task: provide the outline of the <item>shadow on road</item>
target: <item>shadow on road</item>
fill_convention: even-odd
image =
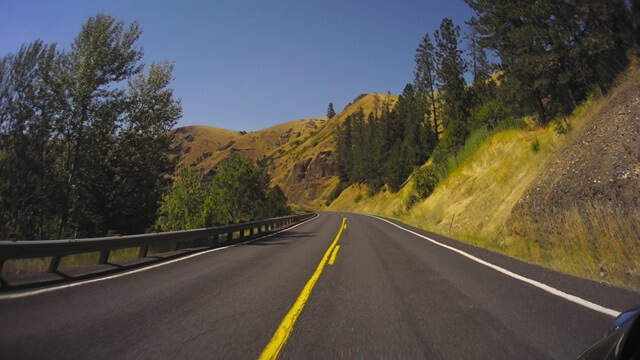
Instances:
[[[301,238],[307,238],[315,236],[318,233],[313,232],[289,231],[287,232],[278,234],[274,236],[268,237],[261,239],[242,244],[242,246],[256,246],[281,245],[285,245],[290,243],[292,239]]]

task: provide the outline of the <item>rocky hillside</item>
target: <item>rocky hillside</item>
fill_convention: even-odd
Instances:
[[[329,209],[378,214],[398,219],[406,223],[568,273],[640,289],[640,66],[636,65],[620,76],[616,87],[606,96],[594,97],[583,104],[567,119],[574,129],[568,134],[558,133],[553,124],[544,127],[532,126],[490,134],[473,146],[470,155],[441,181],[430,196],[425,199],[416,199],[410,178],[397,194],[384,190],[370,197],[365,186],[348,187],[331,205]]]
[[[297,209],[316,209],[320,207],[337,182],[331,163],[331,158],[335,144],[335,135],[338,125],[349,115],[361,108],[367,113],[374,111],[386,95],[372,94],[363,94],[357,98],[340,113],[330,120],[324,117],[292,121],[254,132],[243,133],[205,126],[191,126],[174,129],[170,134],[172,141],[172,153],[178,157],[179,165],[193,165],[205,174],[212,174],[220,162],[235,152],[242,154],[256,160],[266,156],[270,161],[270,170],[272,178],[272,185],[278,184],[283,188],[292,206]],[[393,96],[390,101],[396,101]]]
[[[549,246],[548,241],[558,241],[572,232],[566,230],[584,227],[586,234],[592,241],[610,235],[605,233],[608,227],[616,226],[607,232],[625,233],[636,240],[640,239],[640,70],[629,70],[621,79],[620,83],[604,105],[592,113],[592,118],[573,134],[570,143],[558,152],[533,182],[514,208],[507,224],[512,232],[533,239],[543,246]]]

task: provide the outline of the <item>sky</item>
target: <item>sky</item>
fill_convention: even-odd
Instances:
[[[377,92],[399,94],[406,83],[412,82],[415,50],[425,33],[433,34],[444,17],[448,17],[465,30],[464,22],[473,15],[463,0],[383,1],[299,1],[246,1],[242,0],[216,1],[108,1],[92,0],[64,1],[0,0],[0,56],[17,52],[22,44],[38,39],[67,49],[89,17],[99,13],[109,14],[127,23],[138,20],[143,32],[137,44],[145,49],[144,64],[167,60],[175,63],[173,87],[175,96],[182,98],[183,116],[176,126],[209,125],[234,130],[254,131],[288,121],[325,115],[328,103],[332,101],[338,113],[359,94]]]

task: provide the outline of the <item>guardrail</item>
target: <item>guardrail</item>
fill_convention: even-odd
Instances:
[[[62,257],[75,254],[100,252],[99,263],[104,264],[108,263],[110,253],[115,250],[139,247],[138,258],[147,257],[149,246],[162,243],[171,243],[171,251],[176,251],[181,242],[192,240],[213,240],[212,248],[218,245],[219,235],[226,234],[229,241],[233,240],[236,233],[236,239],[240,241],[250,236],[287,227],[293,224],[310,218],[316,213],[307,213],[252,222],[216,227],[164,232],[160,232],[123,236],[111,236],[99,238],[68,239],[62,240],[36,240],[0,241],[0,280],[5,284],[1,275],[4,262],[8,260],[51,257],[48,272],[57,272]]]

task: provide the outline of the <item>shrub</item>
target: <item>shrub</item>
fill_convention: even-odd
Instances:
[[[569,134],[572,130],[572,126],[565,117],[558,119],[555,121],[554,128],[555,132],[559,135]]]
[[[347,184],[342,182],[338,182],[338,183],[331,192],[325,203],[326,206],[329,206],[342,192],[347,186]]]
[[[359,202],[364,198],[362,193],[360,193],[354,198],[354,202],[357,203]]]
[[[481,126],[485,126],[489,129],[497,128],[497,125],[507,118],[507,111],[501,102],[497,100],[493,100],[485,103],[479,108],[473,112],[472,116],[477,124]]]
[[[540,146],[539,141],[536,137],[531,143],[531,150],[535,153],[536,153],[540,150]]]
[[[408,211],[410,209],[418,202],[419,198],[418,196],[415,192],[411,192],[407,197],[405,201],[405,207]]]
[[[414,181],[413,188],[415,192],[419,198],[425,198],[429,196],[433,191],[437,185],[438,179],[437,172],[433,166],[429,166],[423,170],[418,169],[414,170],[413,177]]]

